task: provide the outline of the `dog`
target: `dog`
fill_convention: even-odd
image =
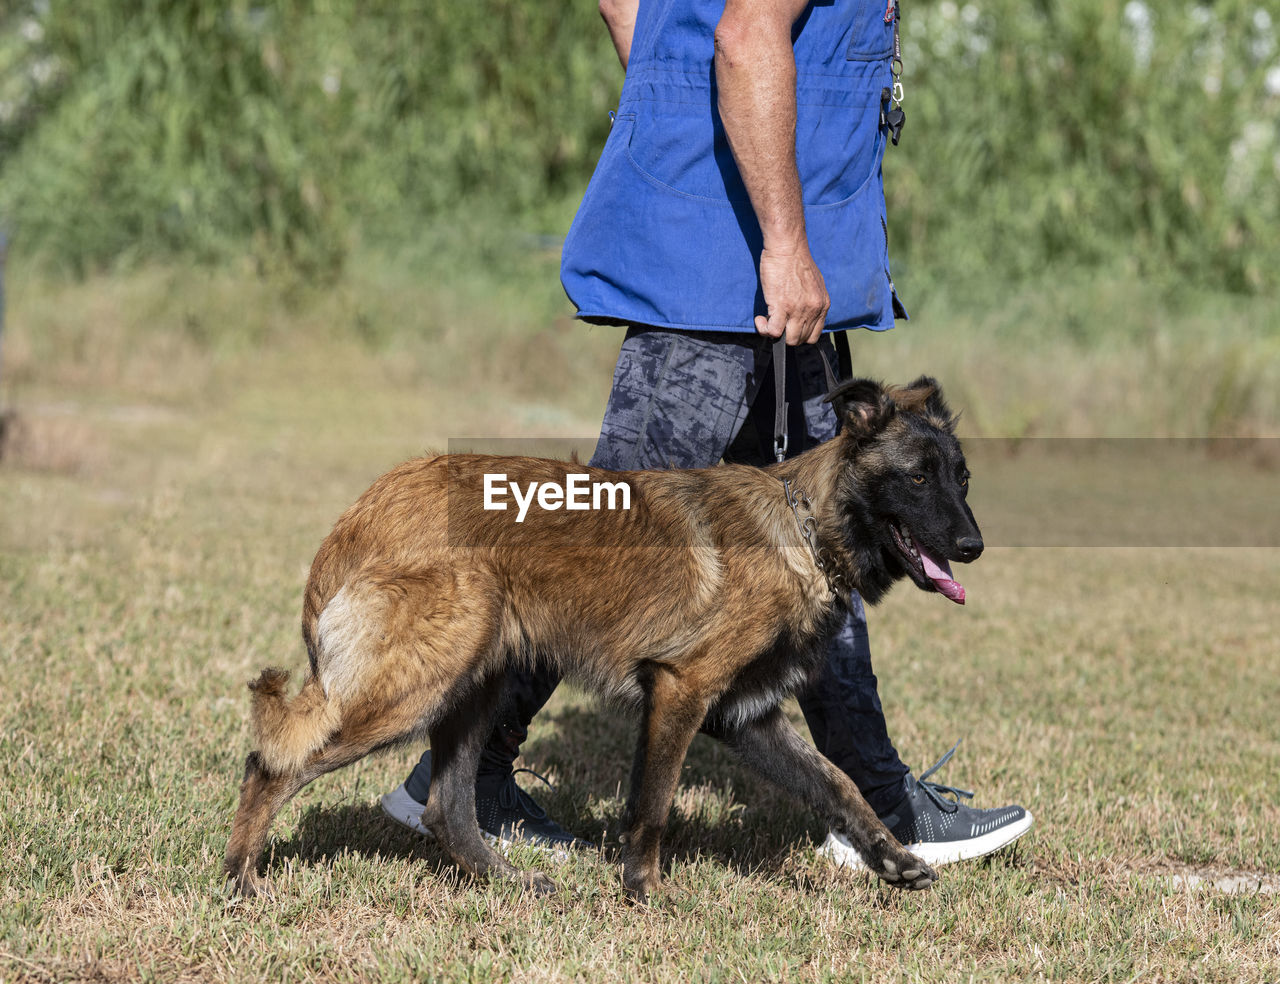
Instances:
[[[751,766],[811,807],[855,846],[871,870],[892,886],[921,890],[936,881],[936,872],[897,843],[847,776],[800,737],[779,708],[783,698],[812,679],[825,658],[825,642],[845,617],[852,590],[873,605],[901,578],[962,603],[965,597],[947,562],[975,560],[984,548],[967,499],[968,474],[952,416],[934,379],[922,377],[904,388],[853,379],[829,394],[842,420],[838,436],[790,460],[764,468],[729,465],[697,470],[610,472],[559,460],[450,454],[407,462],[378,479],[344,514],[318,550],[305,591],[302,630],[311,670],[298,695],[287,695],[287,672],[267,668],[251,686],[254,750],[248,757],[224,867],[235,891],[249,896],[268,889],[256,869],[274,816],[306,783],[395,743],[429,736],[434,776],[422,820],[460,867],[475,876],[510,877],[539,892],[555,889],[546,874],[517,870],[480,838],[474,804],[474,775],[511,666],[545,661],[614,704],[639,710],[640,731],[623,822],[622,878],[627,895],[641,903],[660,886],[660,844],[687,749],[699,729],[727,743]],[[606,488],[614,500],[589,509],[587,488]]]

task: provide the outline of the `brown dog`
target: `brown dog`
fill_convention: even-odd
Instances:
[[[727,465],[703,470],[611,472],[559,461],[458,454],[411,461],[384,475],[341,517],[315,557],[304,597],[303,628],[311,671],[298,696],[286,697],[287,673],[269,668],[253,684],[252,728],[258,749],[248,757],[225,868],[238,891],[252,895],[264,887],[255,870],[272,820],[285,803],[311,780],[394,743],[429,735],[434,778],[422,820],[465,871],[520,879],[538,890],[555,887],[543,874],[517,871],[479,836],[474,803],[476,766],[510,666],[545,660],[614,703],[640,710],[641,726],[625,820],[623,884],[637,900],[658,888],[660,841],[688,745],[700,728],[729,743],[752,766],[811,806],[855,845],[872,870],[897,887],[925,888],[937,875],[893,838],[846,776],[799,737],[780,710],[781,700],[816,673],[853,589],[873,604],[901,577],[962,602],[946,561],[975,559],[983,545],[965,498],[968,477],[949,411],[933,379],[923,378],[900,390],[857,379],[832,394],[844,423],[839,436],[789,461],[763,469]]]

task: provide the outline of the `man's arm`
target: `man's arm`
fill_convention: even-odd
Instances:
[[[599,0],[599,11],[605,22],[623,68],[626,69],[640,0]]]
[[[715,31],[715,67],[719,109],[729,143],[763,234],[760,280],[769,315],[755,318],[757,332],[776,339],[785,333],[789,345],[814,342],[819,339],[830,302],[823,279],[810,254],[803,213],[802,195],[795,154],[796,100],[796,69],[791,37],[792,26],[808,5],[808,0],[727,0],[724,13]]]

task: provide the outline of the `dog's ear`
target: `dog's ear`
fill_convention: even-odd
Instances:
[[[908,409],[930,417],[935,425],[953,434],[957,418],[951,411],[944,399],[940,384],[931,376],[923,375],[894,394],[895,401],[904,409]]]
[[[857,437],[869,437],[882,431],[897,411],[893,401],[880,383],[867,379],[852,379],[838,385],[824,397],[824,402],[831,402],[843,426]]]

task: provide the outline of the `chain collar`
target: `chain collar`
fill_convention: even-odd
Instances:
[[[833,557],[829,551],[820,549],[817,540],[818,523],[807,495],[798,487],[793,490],[787,479],[783,479],[784,493],[788,504],[791,508],[801,534],[809,548],[815,564],[823,574],[831,591],[839,596],[845,589],[843,572],[838,569]]]

